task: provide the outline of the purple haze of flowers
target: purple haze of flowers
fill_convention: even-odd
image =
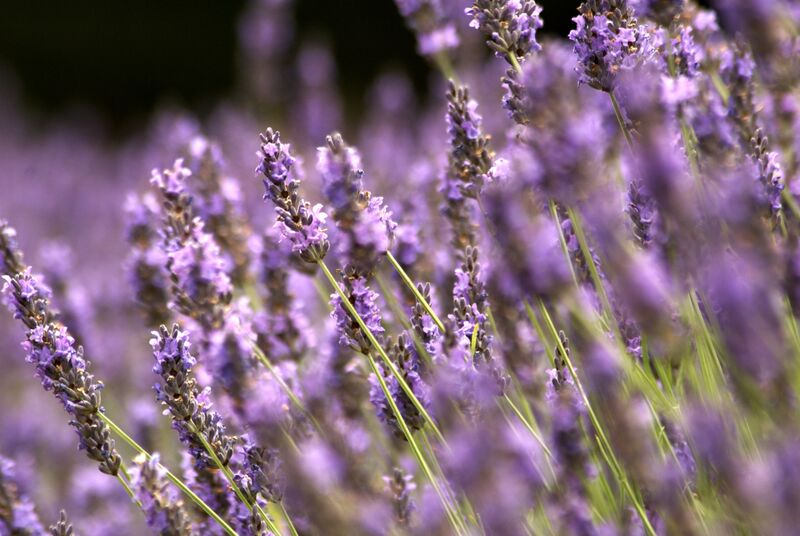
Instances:
[[[280,230],[283,237],[291,241],[293,249],[305,262],[314,263],[323,259],[329,248],[329,244],[325,224],[327,217],[320,204],[312,206],[299,196],[299,182],[294,175],[295,158],[290,154],[290,146],[281,142],[280,133],[269,128],[261,137],[261,154],[262,160],[256,171],[264,174],[265,198],[274,202],[277,215],[276,225]]]
[[[43,536],[45,531],[34,510],[34,506],[30,499],[19,491],[17,478],[14,469],[14,463],[10,460],[0,456],[0,534],[12,536]]]
[[[651,35],[646,27],[639,24],[626,0],[588,0],[579,6],[580,15],[573,19],[577,27],[569,33],[569,38],[574,44],[574,50],[579,62],[580,81],[596,89],[612,93],[616,84],[616,77],[619,71],[631,69],[649,57],[652,51]]]
[[[465,9],[465,14],[471,17],[470,27],[480,30],[487,38],[486,44],[499,56],[504,57],[513,65],[513,61],[523,60],[529,53],[540,50],[541,46],[536,40],[536,32],[543,24],[540,16],[542,9],[532,0],[475,0],[473,6]],[[514,60],[509,59],[513,56]]]

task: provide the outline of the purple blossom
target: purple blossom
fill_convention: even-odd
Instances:
[[[540,16],[542,9],[532,0],[475,0],[473,6],[465,9],[465,14],[471,17],[470,27],[480,30],[487,38],[486,44],[499,56],[506,57],[510,64],[523,59],[532,52],[538,51],[542,48],[536,40],[536,32],[543,24]]]
[[[327,217],[320,204],[312,206],[299,196],[299,182],[294,176],[295,159],[290,153],[290,146],[281,142],[279,132],[268,129],[261,137],[261,163],[256,170],[264,175],[265,197],[274,203],[277,215],[276,226],[284,237],[291,241],[293,250],[306,262],[313,263],[323,259],[329,248],[325,224]]]
[[[441,0],[395,0],[401,15],[405,18],[407,25],[413,30],[417,37],[419,54],[433,56],[457,47],[460,42],[458,34],[454,25],[448,22],[443,9]]]
[[[574,43],[574,50],[580,66],[576,69],[579,73],[581,82],[601,91],[612,92],[616,85],[617,74],[623,70],[629,70],[649,58],[652,53],[651,34],[647,28],[639,24],[625,0],[588,0],[579,6],[580,15],[573,19],[577,26],[568,36]]]
[[[349,300],[367,327],[376,337],[380,337],[384,331],[381,321],[380,309],[378,303],[378,294],[370,289],[364,277],[346,275],[343,281],[343,289]],[[371,345],[357,323],[343,305],[339,294],[331,294],[331,305],[333,309],[330,316],[335,320],[339,336],[339,345],[346,347],[351,347],[363,353],[369,353]]]
[[[26,536],[43,536],[45,531],[34,510],[34,506],[30,499],[20,492],[14,469],[14,463],[10,460],[0,456],[0,528],[3,534]]]
[[[157,534],[165,536],[179,534],[191,535],[196,533],[192,528],[188,514],[184,511],[182,502],[178,497],[175,489],[167,482],[165,471],[160,464],[160,456],[156,453],[148,459],[141,455],[134,460],[134,467],[130,470],[131,482],[131,487],[144,512],[148,527]]]

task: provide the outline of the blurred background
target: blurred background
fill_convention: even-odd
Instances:
[[[162,3],[156,8],[138,7],[95,0],[80,0],[68,3],[15,2],[5,6],[0,23],[0,65],[16,82],[26,108],[48,117],[78,106],[89,107],[116,136],[141,126],[158,105],[176,104],[201,114],[209,114],[215,103],[240,89],[240,28],[246,24],[247,3],[242,1],[178,0]],[[329,44],[337,69],[337,85],[345,99],[348,118],[357,112],[369,88],[380,73],[391,68],[408,74],[419,96],[429,92],[430,67],[415,51],[415,41],[392,0],[299,0],[288,6],[292,22],[278,29],[285,33],[277,47],[288,46],[284,67],[288,72],[304,41],[313,40]],[[578,0],[548,0],[537,2],[544,7],[545,33],[567,35],[577,10]],[[469,4],[465,2],[444,2],[462,8]]]

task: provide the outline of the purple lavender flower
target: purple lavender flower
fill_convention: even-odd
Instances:
[[[344,276],[342,288],[351,303],[368,328],[376,337],[380,337],[384,331],[381,321],[380,309],[378,303],[378,294],[370,289],[365,278],[349,272]],[[344,307],[338,294],[331,294],[331,304],[332,308],[331,317],[335,320],[339,336],[339,344],[344,347],[350,347],[364,354],[370,353],[371,344],[362,331],[358,324]]]
[[[467,198],[477,199],[486,182],[490,182],[491,178],[489,174],[492,164],[493,155],[488,146],[489,138],[481,133],[482,118],[477,112],[477,102],[470,98],[468,88],[463,86],[458,87],[450,80],[447,94],[448,108],[446,117],[450,148],[448,159],[448,166],[443,175],[440,190],[444,194],[445,202],[442,209],[453,228],[453,244],[459,251],[476,244],[475,225],[471,212],[473,207],[467,203]]]
[[[542,49],[536,39],[536,31],[543,26],[540,16],[542,8],[532,0],[475,0],[473,6],[465,9],[465,13],[471,17],[470,27],[480,30],[487,38],[486,44],[499,56],[505,57],[511,65],[517,67],[513,63],[524,59],[530,53]]]
[[[417,37],[419,53],[426,56],[433,56],[457,47],[459,43],[459,38],[455,26],[447,20],[443,12],[441,0],[395,0],[401,14],[405,19],[408,26],[413,30]]]
[[[415,507],[411,494],[416,489],[416,485],[413,481],[413,475],[407,474],[402,468],[396,467],[390,476],[383,477],[387,490],[391,496],[394,513],[394,518],[397,524],[402,527],[407,527],[410,525],[411,517]]]
[[[188,187],[194,195],[194,211],[204,222],[205,228],[214,238],[226,258],[227,264],[231,265],[230,276],[235,284],[240,285],[246,280],[249,262],[247,241],[251,231],[245,217],[241,193],[238,181],[224,173],[225,168],[220,147],[201,136],[197,136],[191,140],[188,146],[187,166],[192,172]]]
[[[383,204],[383,198],[374,196],[363,187],[361,163],[361,157],[357,150],[347,145],[338,132],[326,138],[327,145],[318,149],[317,169],[322,176],[324,193],[334,207],[333,218],[345,237],[342,248],[346,263],[360,274],[369,275],[374,271],[377,260],[389,250],[395,229],[397,225],[391,218],[391,213]]]
[[[289,153],[290,146],[281,142],[280,133],[269,128],[262,136],[261,154],[262,160],[256,171],[264,174],[265,198],[269,199],[275,204],[277,215],[277,225],[283,237],[290,240],[294,250],[305,262],[314,263],[324,258],[329,248],[325,223],[327,217],[320,204],[312,206],[299,196],[299,182],[294,176],[295,158]]]
[[[429,388],[420,375],[420,360],[407,334],[403,332],[389,349],[388,355],[417,399],[427,410],[430,405]],[[395,376],[384,369],[380,364],[378,368],[387,386],[388,390],[407,426],[413,432],[422,428],[425,423],[424,418],[403,389]],[[405,439],[404,434],[389,404],[377,377],[371,376],[370,400],[375,408],[379,419],[386,424],[396,438]]]
[[[140,502],[148,526],[153,532],[162,536],[192,535],[196,533],[193,529],[187,513],[184,509],[182,500],[178,497],[175,489],[167,482],[164,469],[159,463],[160,457],[156,452],[148,459],[140,455],[134,461],[134,465],[130,471],[130,482],[136,498]]]
[[[207,391],[201,391],[191,373],[196,361],[189,349],[190,344],[188,333],[180,330],[175,324],[171,331],[162,325],[159,331],[154,331],[150,343],[152,347],[155,360],[153,370],[163,380],[155,385],[156,397],[166,408],[173,420],[173,426],[178,432],[182,442],[187,445],[195,461],[195,467],[199,472],[215,466],[197,435],[202,434],[222,463],[227,465],[233,453],[234,439],[227,435],[220,415],[211,409],[210,397]]]
[[[171,169],[161,172],[153,170],[151,182],[160,190],[164,201],[164,222],[161,247],[167,256],[167,268],[172,279],[173,302],[180,312],[208,327],[218,326],[222,320],[222,306],[230,301],[233,289],[228,273],[229,267],[212,235],[204,231],[204,222],[193,214],[192,200],[186,189],[186,178],[192,175],[179,158]]]
[[[3,275],[4,283],[3,292],[10,310],[27,328],[26,339],[22,344],[27,354],[26,360],[33,364],[45,390],[52,391],[72,419],[70,423],[78,435],[80,448],[86,451],[88,458],[98,462],[100,471],[107,474],[117,475],[121,461],[110,435],[108,427],[98,414],[103,412],[100,393],[104,385],[88,372],[89,363],[84,359],[82,347],[75,347],[75,342],[65,327],[57,321],[49,307],[50,291],[31,274],[30,268],[26,268],[23,272]],[[0,236],[0,250],[9,250],[15,246],[2,239],[15,235],[10,232],[2,232]],[[14,256],[21,260],[21,253],[16,252]]]
[[[610,93],[615,89],[618,71],[631,69],[649,57],[651,53],[651,38],[647,28],[639,24],[626,0],[587,0],[579,6],[580,15],[573,19],[577,26],[568,36],[574,43],[574,50],[580,65],[578,69],[581,82],[594,88]]]
[[[244,466],[248,482],[247,490],[254,498],[259,495],[269,502],[280,502],[283,497],[284,477],[282,472],[281,463],[277,450],[260,447],[249,443],[245,448],[245,457]]]
[[[151,191],[141,196],[130,194],[126,200],[124,208],[127,219],[127,238],[131,251],[126,262],[130,283],[133,289],[135,298],[140,308],[144,312],[148,325],[157,326],[167,321],[170,313],[168,307],[169,300],[168,277],[166,270],[167,259],[165,253],[158,245],[158,236],[155,223],[160,219],[160,210],[157,200]]]
[[[30,499],[19,491],[14,469],[14,465],[12,461],[0,456],[0,533],[16,536],[43,536],[45,531],[34,510],[34,506]]]

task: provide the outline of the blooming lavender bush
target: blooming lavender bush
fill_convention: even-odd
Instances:
[[[181,535],[605,535],[796,534],[800,523],[800,177],[800,70],[796,67],[800,12],[791,2],[715,1],[709,10],[690,0],[586,0],[578,8],[567,40],[545,35],[548,13],[532,0],[477,0],[463,7],[441,0],[397,0],[395,4],[435,73],[433,102],[420,103],[396,72],[378,81],[364,112],[345,121],[333,88],[334,59],[320,44],[289,44],[290,1],[253,0],[241,26],[243,92],[205,120],[165,110],[129,142],[109,147],[71,124],[18,137],[0,133],[4,195],[0,205],[0,268],[8,313],[0,325],[0,535],[142,534]],[[281,69],[298,47],[298,92]],[[10,117],[21,133],[34,131],[19,113]]]

